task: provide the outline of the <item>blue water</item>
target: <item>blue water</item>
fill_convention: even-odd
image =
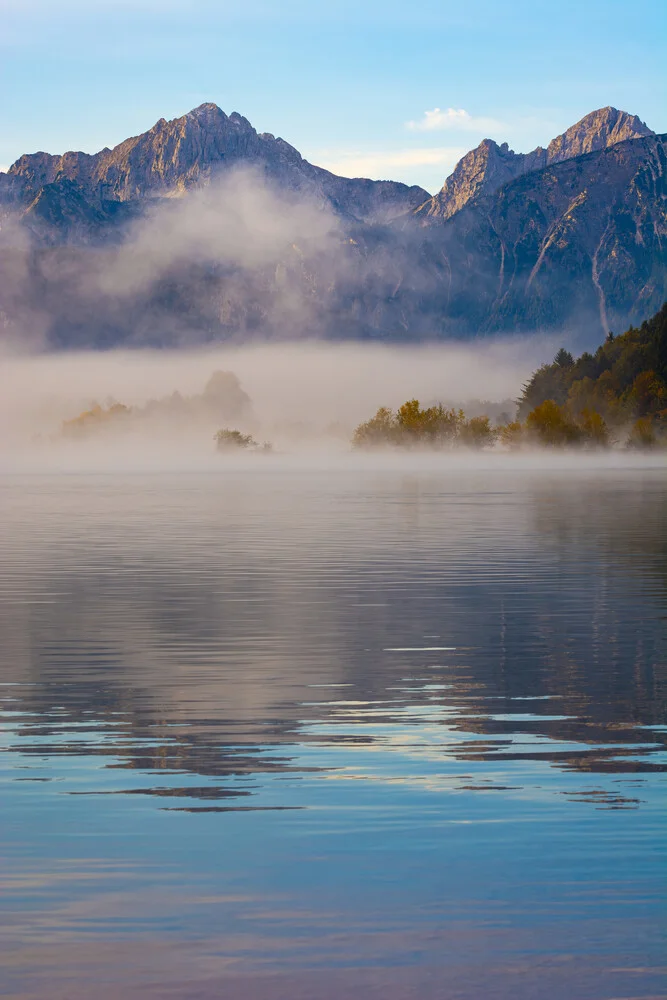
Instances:
[[[187,998],[522,998],[610,1000],[665,997],[665,839],[667,620],[667,483],[663,471],[532,472],[402,469],[299,471],[260,465],[208,475],[6,477],[0,481],[0,685],[2,731],[0,735],[0,961],[3,996],[48,1000]]]

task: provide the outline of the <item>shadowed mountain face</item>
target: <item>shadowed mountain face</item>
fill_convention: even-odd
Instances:
[[[96,154],[23,155],[0,180],[0,327],[10,340],[50,347],[177,344],[265,336],[424,340],[503,332],[557,330],[588,347],[608,331],[641,321],[658,309],[667,296],[667,149],[664,136],[657,136],[636,117],[609,107],[591,113],[544,148],[520,155],[487,139],[462,159],[437,195],[394,182],[342,178],[311,164],[283,139],[257,132],[246,119],[206,103],[180,119],[159,122],[147,132]],[[217,194],[242,169],[246,187],[228,189],[223,205]],[[252,226],[250,235],[236,226],[240,203]]]
[[[667,296],[667,150],[664,135],[626,141],[519,176],[490,194],[476,197],[445,222],[432,220],[420,244],[422,286],[430,287],[429,318],[436,335],[461,335],[471,328],[481,332],[567,328],[569,322],[601,332],[624,330],[629,322],[641,321],[658,310]],[[404,286],[397,296],[406,315],[413,307],[414,289]],[[394,265],[399,273],[407,268],[404,259]]]

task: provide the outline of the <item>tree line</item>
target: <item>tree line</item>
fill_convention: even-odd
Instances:
[[[352,439],[352,446],[359,449],[390,446],[402,448],[463,446],[476,449],[488,447],[498,442],[511,450],[525,446],[606,448],[616,444],[643,449],[667,446],[667,302],[653,318],[617,337],[610,333],[594,354],[585,351],[578,359],[562,347],[551,363],[541,366],[524,385],[517,403],[517,419],[494,427],[487,416],[467,418],[464,412],[439,403],[423,408],[417,399],[408,400],[395,411],[382,406],[372,418],[356,427]]]
[[[587,351],[576,359],[568,351],[561,349],[552,362],[539,368],[524,385],[518,404],[517,419],[528,421],[537,413],[538,419],[545,414],[543,407],[550,402],[546,416],[556,439],[567,442],[568,434],[576,439],[578,428],[591,430],[591,420],[596,426],[598,436],[606,427],[607,442],[612,435],[619,436],[632,446],[645,447],[664,443],[667,436],[667,302],[655,315],[637,328],[631,327],[623,334],[616,337],[611,332],[593,355]]]

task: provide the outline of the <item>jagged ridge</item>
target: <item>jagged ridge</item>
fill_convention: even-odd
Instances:
[[[667,146],[637,118],[609,107],[587,116],[544,148],[520,155],[487,139],[461,161],[438,195],[418,209],[427,192],[391,182],[340,178],[307,162],[284,140],[258,133],[240,114],[226,115],[214,104],[205,104],[179,119],[159,121],[150,131],[94,155],[70,152],[59,158],[42,153],[21,157],[7,174],[0,174],[0,211],[18,212],[33,241],[32,250],[0,249],[0,324],[10,336],[35,327],[51,346],[107,346],[122,342],[160,344],[263,335],[298,335],[430,339],[503,331],[587,328],[586,342],[654,313],[667,295]],[[254,165],[278,186],[333,208],[342,222],[334,251],[312,259],[301,247],[288,247],[277,265],[242,274],[216,261],[190,261],[171,271],[167,279],[121,299],[99,294],[99,280],[123,235],[122,224],[142,213],[147,203],[203,185],[234,164]]]
[[[215,176],[236,165],[254,166],[279,185],[333,206],[339,214],[361,221],[384,221],[413,209],[430,196],[424,189],[395,182],[342,178],[309,163],[289,143],[268,133],[259,134],[246,118],[235,112],[228,116],[216,104],[206,103],[183,116],[169,121],[161,119],[147,132],[94,154],[70,152],[57,156],[42,152],[22,156],[10,167],[5,182],[6,199],[31,205],[44,186],[66,182],[77,185],[82,197],[90,203],[94,225],[99,221],[94,213],[108,210],[109,205],[183,193],[196,186],[209,183]],[[65,186],[64,191],[76,196],[73,188]]]
[[[628,139],[639,138],[655,134],[637,117],[609,106],[592,112],[551,141],[546,149],[539,147],[527,154],[516,154],[505,142],[501,145],[490,139],[484,139],[477,148],[466,154],[458,163],[439,193],[417,209],[416,214],[425,221],[436,219],[445,221],[477,197],[491,194],[508,182],[524,174],[588,153],[603,149]]]

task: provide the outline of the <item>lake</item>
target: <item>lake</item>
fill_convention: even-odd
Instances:
[[[277,458],[187,474],[7,475],[0,479],[1,934],[2,995],[30,1000],[209,1000],[512,998],[518,1000],[612,1000],[665,997],[665,845],[667,621],[667,479],[664,468],[457,468],[421,462],[311,468],[282,465]]]

